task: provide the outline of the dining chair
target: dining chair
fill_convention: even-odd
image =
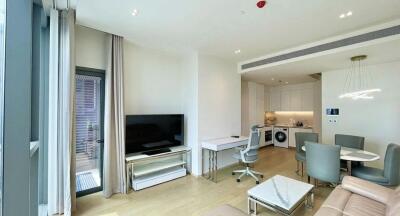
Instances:
[[[371,167],[363,166],[356,167],[352,169],[352,176],[354,176],[366,180],[371,181],[384,186],[396,186],[400,184],[400,145],[394,144],[392,143],[387,146],[386,152],[384,160],[384,166],[383,170],[381,169]]]
[[[335,134],[335,145],[339,145],[343,147],[345,147],[357,149],[364,150],[364,142],[365,138],[364,137],[349,135],[339,134]]]
[[[347,135],[343,134],[335,134],[335,145],[339,145],[339,146],[351,148],[356,149],[364,150],[364,142],[365,138],[360,136]],[[341,168],[347,170],[347,161],[341,160]],[[352,167],[356,167],[362,165],[362,163],[358,162],[353,162],[352,165]]]
[[[315,143],[306,141],[305,144],[306,152],[306,167],[308,178],[308,182],[310,182],[310,176],[314,179],[315,185],[318,179],[319,180],[330,183],[337,184],[340,182],[340,153],[341,147],[337,145],[331,145]]]
[[[316,143],[318,142],[318,133],[302,132],[296,132],[295,135],[296,147],[296,151],[295,158],[297,162],[297,168],[296,172],[298,175],[300,170],[299,167],[300,163],[301,165],[301,176],[303,176],[304,164],[306,161],[306,152],[302,150],[303,145],[304,147],[305,141]]]

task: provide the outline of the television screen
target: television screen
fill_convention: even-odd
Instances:
[[[125,150],[126,154],[134,153],[139,152],[143,152],[167,148],[175,146],[184,145],[183,140],[184,135],[183,124],[184,114],[175,114],[173,115],[126,115],[126,138],[125,142],[126,147]]]

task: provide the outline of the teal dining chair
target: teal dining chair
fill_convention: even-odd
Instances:
[[[305,141],[316,143],[318,142],[318,133],[302,132],[296,132],[295,135],[296,147],[296,151],[295,158],[297,162],[297,168],[296,173],[299,174],[300,168],[299,170],[299,165],[301,165],[301,176],[303,176],[304,164],[306,161],[306,152],[302,150],[303,145],[304,147]]]
[[[352,169],[352,176],[354,176],[366,180],[371,181],[384,186],[396,186],[400,184],[400,145],[394,144],[392,143],[387,146],[386,152],[384,160],[384,166],[383,170],[381,169],[371,167],[363,166],[356,167]]]
[[[318,180],[335,184],[338,184],[340,181],[340,153],[341,147],[336,145],[331,145],[315,143],[310,142],[306,141],[305,144],[306,152],[306,167],[308,178],[309,183],[311,176],[315,181]]]
[[[360,136],[347,135],[343,134],[335,134],[335,145],[338,145],[342,147],[346,147],[356,149],[364,150],[364,144],[365,138]],[[341,160],[341,168],[343,169],[347,169],[347,162],[343,160]],[[352,167],[356,167],[362,165],[362,163],[358,162],[352,162]]]
[[[335,134],[335,145],[339,145],[343,147],[345,147],[357,149],[364,150],[364,143],[365,139],[364,137],[349,135],[339,134]]]

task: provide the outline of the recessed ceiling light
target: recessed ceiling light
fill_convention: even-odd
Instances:
[[[284,82],[287,84],[289,84],[289,82]]]
[[[346,12],[348,13],[343,13],[339,15],[339,18],[343,19],[353,15],[353,12],[351,11]]]
[[[273,81],[276,79],[272,78],[270,79]]]
[[[235,50],[234,53],[236,54],[240,54],[241,52],[241,50],[239,49],[237,50]]]
[[[137,9],[133,9],[132,14],[131,12],[132,16],[137,16],[138,14],[138,10]]]
[[[352,14],[352,11],[348,11],[346,15],[348,16],[352,16],[353,12]]]

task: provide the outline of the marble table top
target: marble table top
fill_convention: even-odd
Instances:
[[[298,205],[298,203],[302,202],[307,194],[312,190],[314,186],[310,184],[293,179],[283,176],[279,175],[275,175],[275,176],[260,184],[248,190],[248,196],[273,206],[277,206],[284,209],[289,212],[292,212]]]
[[[380,156],[374,153],[363,150],[345,147],[341,147],[340,155],[340,159],[344,160],[353,161],[366,162],[371,161],[375,161],[380,159]],[[305,146],[302,146],[302,150],[305,151],[306,151]]]

